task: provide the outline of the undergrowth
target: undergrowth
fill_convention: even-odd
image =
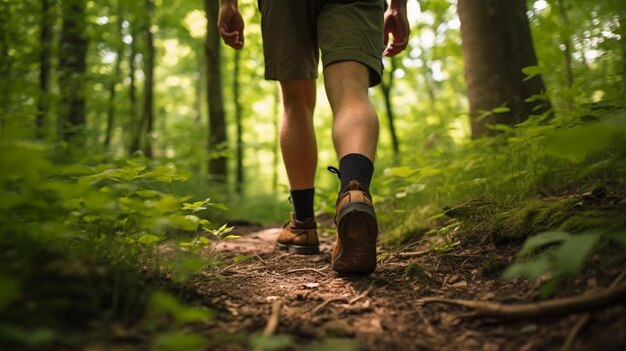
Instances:
[[[195,345],[207,342],[202,337],[183,332],[184,324],[203,321],[212,315],[205,309],[187,306],[169,293],[159,290],[159,286],[167,286],[167,280],[182,281],[199,270],[220,263],[216,255],[197,255],[200,250],[230,237],[228,226],[211,222],[206,217],[209,209],[220,210],[225,207],[208,199],[194,201],[189,197],[176,194],[173,184],[186,180],[174,167],[140,159],[118,161],[92,157],[75,164],[61,164],[54,162],[56,149],[49,145],[25,141],[11,136],[21,134],[6,127],[0,139],[0,187],[2,196],[0,200],[0,270],[0,344],[15,349],[75,348],[87,342],[109,339],[113,325],[132,325],[150,338],[141,342],[159,349],[172,349],[190,342]]]
[[[386,169],[378,182],[390,191],[378,199],[384,233],[383,239],[389,243],[404,243],[425,236],[431,238],[433,250],[447,250],[459,244],[476,245],[527,240],[524,247],[557,246],[547,254],[529,255],[533,250],[521,251],[517,262],[506,271],[504,277],[526,276],[532,279],[544,277],[541,293],[545,296],[552,294],[563,279],[574,274],[583,261],[598,247],[597,242],[612,241],[623,244],[626,236],[626,123],[626,107],[598,104],[579,107],[577,114],[533,116],[524,123],[514,126],[493,126],[500,134],[487,138],[482,138],[460,145],[454,145],[427,151],[405,163],[412,165]],[[543,242],[546,237],[555,239]]]

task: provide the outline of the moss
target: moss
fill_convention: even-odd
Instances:
[[[622,229],[626,228],[626,204],[620,204],[614,199],[602,199],[591,202],[585,202],[581,197],[573,196],[565,198],[555,198],[533,199],[518,203],[514,208],[500,208],[488,216],[483,216],[482,221],[464,221],[463,226],[465,230],[464,242],[481,240],[488,236],[497,242],[512,240],[517,241],[523,240],[530,235],[551,230],[560,230],[574,233],[598,229],[605,230]]]
[[[421,283],[427,283],[431,281],[431,279],[426,273],[423,267],[416,263],[410,263],[406,268],[403,276],[407,279],[416,280]]]

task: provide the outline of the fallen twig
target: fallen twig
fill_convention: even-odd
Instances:
[[[264,336],[270,336],[274,334],[279,324],[280,316],[280,312],[282,308],[283,304],[283,299],[278,299],[272,303],[272,312],[263,333]]]
[[[418,251],[412,252],[401,252],[397,253],[398,256],[402,258],[406,258],[415,257],[421,256],[430,252],[432,250],[427,249],[425,250]]]
[[[348,305],[351,305],[364,298],[368,296],[373,286],[371,284],[370,287],[364,291],[364,292],[359,295],[348,301]]]
[[[267,266],[268,265],[266,261],[261,258],[261,256],[256,252],[254,252],[255,256],[265,265]]]
[[[350,301],[344,296],[340,297],[334,297],[326,300],[314,308],[309,314],[314,315],[319,311],[329,304],[333,302],[342,302],[347,303]]]
[[[369,288],[357,296],[351,299],[348,299],[347,296],[334,297],[326,300],[314,308],[310,313],[311,315],[315,314],[325,307],[331,303],[336,302],[343,302],[349,304],[347,305],[352,305],[358,301],[368,296],[373,286],[370,286]]]
[[[590,318],[590,313],[586,313],[580,317],[568,335],[560,351],[567,351],[571,349],[578,334],[582,328],[586,325]],[[624,271],[618,275],[614,281],[611,284],[609,288],[612,289],[616,287],[622,280],[626,275],[626,271]]]
[[[571,297],[541,302],[515,305],[511,305],[489,302],[470,300],[451,299],[436,297],[425,298],[417,302],[421,304],[432,303],[441,303],[458,305],[473,309],[478,315],[495,317],[503,319],[516,319],[533,318],[551,316],[587,311],[595,308],[599,308],[626,301],[626,284],[612,289],[610,288],[594,294]]]
[[[298,272],[306,272],[310,271],[323,275],[327,275],[323,271],[327,269],[329,267],[325,267],[320,269],[312,268],[305,268],[293,269],[285,272],[285,274],[297,273]]]

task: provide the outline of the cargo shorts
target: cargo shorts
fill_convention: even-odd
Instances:
[[[276,80],[315,79],[318,74],[319,51],[321,51],[323,68],[333,63],[343,61],[354,61],[362,63],[369,68],[369,85],[374,86],[380,83],[382,71],[383,35],[383,20],[386,4],[384,0],[258,0],[261,17],[261,23],[265,64],[265,79]]]

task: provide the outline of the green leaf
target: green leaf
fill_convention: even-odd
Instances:
[[[557,130],[547,134],[546,139],[545,149],[548,154],[559,157],[566,158],[574,162],[581,162],[590,154],[605,149],[610,146],[615,136],[619,134],[619,130],[603,123],[597,123],[590,125],[583,125],[561,130]]]
[[[518,257],[521,257],[531,253],[536,249],[540,247],[562,241],[567,239],[571,236],[569,233],[561,231],[552,231],[548,232],[544,232],[531,237],[526,240],[522,248],[518,254]]]
[[[524,78],[524,82],[525,81],[529,80],[538,75],[540,75],[548,71],[548,68],[535,65],[536,66],[529,66],[522,68],[521,72],[528,76]]]
[[[567,275],[571,275],[575,273],[580,265],[594,247],[596,243],[601,236],[599,232],[591,232],[571,236],[560,245],[554,253],[555,257],[555,272],[559,275],[563,274]]]
[[[508,279],[520,276],[525,276],[531,279],[535,279],[540,276],[548,272],[551,266],[549,257],[546,253],[537,257],[530,261],[524,262],[516,263],[507,268],[503,274],[503,278]]]
[[[509,107],[504,106],[500,106],[502,107],[499,107],[492,109],[492,112],[497,114],[510,112],[511,111]]]
[[[191,210],[192,212],[196,212],[201,211],[207,209],[205,205],[209,202],[209,198],[205,200],[191,203],[183,203],[183,210]]]
[[[140,243],[148,245],[154,244],[159,242],[163,239],[162,238],[156,235],[150,234],[143,234],[136,240]]]
[[[207,203],[206,205],[213,208],[225,211],[228,211],[228,207],[224,204],[220,203]]]

